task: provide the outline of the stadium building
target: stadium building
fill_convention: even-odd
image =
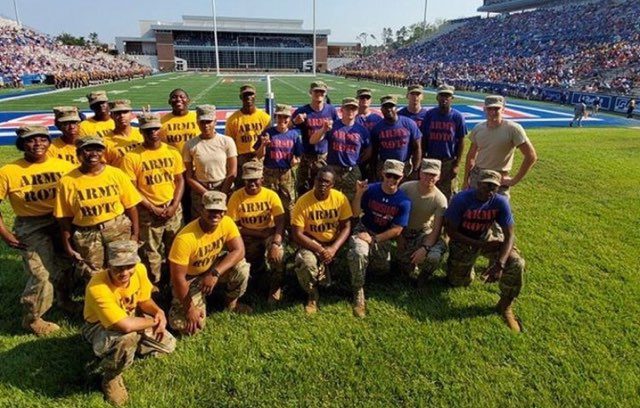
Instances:
[[[313,60],[313,30],[303,29],[303,20],[218,17],[216,22],[219,62],[220,69],[227,71],[259,71],[278,70],[293,71],[303,70],[305,61]],[[141,62],[163,71],[194,69],[216,69],[216,57],[213,18],[209,16],[182,16],[182,22],[168,22],[144,20],[139,21],[141,37],[116,37],[116,48],[121,53],[137,56]],[[325,72],[327,68],[329,29],[316,29],[316,56],[318,72]]]

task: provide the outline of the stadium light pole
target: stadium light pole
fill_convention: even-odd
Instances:
[[[313,25],[313,72],[312,72],[314,77],[316,76],[317,66],[316,68],[317,63],[316,42],[317,41],[316,36],[316,0],[313,0],[313,19],[312,17]]]
[[[21,23],[18,10],[17,0],[13,0],[14,9],[15,13],[16,23],[17,21],[18,26],[21,26]]]
[[[426,31],[427,23],[427,10],[428,0],[425,0],[424,8],[423,25],[423,30]]]
[[[217,29],[217,20],[215,0],[211,0],[212,8],[213,25],[214,41],[215,54],[216,64],[216,76],[220,76],[219,52],[218,48]]]

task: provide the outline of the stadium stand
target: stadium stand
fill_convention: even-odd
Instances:
[[[637,93],[640,86],[640,35],[637,28],[640,15],[640,2],[628,0],[573,3],[565,6],[539,9],[521,13],[472,20],[446,35],[394,51],[381,53],[357,60],[339,69],[337,73],[345,76],[377,80],[390,83],[405,84],[410,82],[435,83],[447,82],[462,88],[478,89],[482,83],[503,84],[510,90],[530,96],[540,95],[542,88],[573,89],[596,92],[606,92],[626,95]]]

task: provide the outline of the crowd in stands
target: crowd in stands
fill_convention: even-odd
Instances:
[[[628,94],[640,88],[640,1],[618,0],[609,2],[587,2],[471,21],[452,32],[425,42],[394,51],[381,53],[357,60],[336,71],[340,75],[404,84],[417,81],[425,83],[435,82],[482,81],[530,87],[568,88]]]
[[[247,47],[266,47],[289,48],[301,48],[312,47],[312,41],[304,37],[266,36],[246,35],[238,36],[233,34],[219,33],[217,41],[219,46],[223,47],[227,46],[238,47],[236,46]],[[174,45],[183,46],[214,46],[215,42],[212,32],[178,32],[174,34]]]
[[[104,52],[93,46],[74,46],[64,45],[51,37],[28,28],[20,26],[11,20],[0,18],[0,74],[3,78],[5,83],[19,87],[22,76],[32,74],[52,75],[57,86],[84,86],[90,83],[131,78],[135,76],[144,76],[151,74],[151,69],[143,66],[124,56],[113,56]]]

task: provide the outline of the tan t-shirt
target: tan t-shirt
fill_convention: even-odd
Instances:
[[[235,144],[232,138],[228,136],[220,134],[216,134],[212,139],[203,139],[198,136],[187,141],[184,146],[182,154],[183,160],[187,165],[191,165],[194,170],[195,177],[198,181],[209,182],[222,182],[226,177],[226,163],[228,158],[233,157],[237,157],[237,152]]]
[[[483,169],[489,169],[501,172],[508,172],[512,169],[515,148],[529,141],[525,131],[522,126],[515,122],[505,119],[499,127],[491,129],[487,127],[487,122],[483,122],[474,127],[468,138],[477,145],[478,149],[476,160],[476,166]]]
[[[434,216],[443,216],[447,207],[447,200],[444,194],[436,187],[428,194],[422,195],[419,190],[419,181],[411,181],[403,183],[399,189],[406,194],[412,202],[408,225],[407,229],[426,230],[426,233],[430,233],[433,227],[433,220]]]

